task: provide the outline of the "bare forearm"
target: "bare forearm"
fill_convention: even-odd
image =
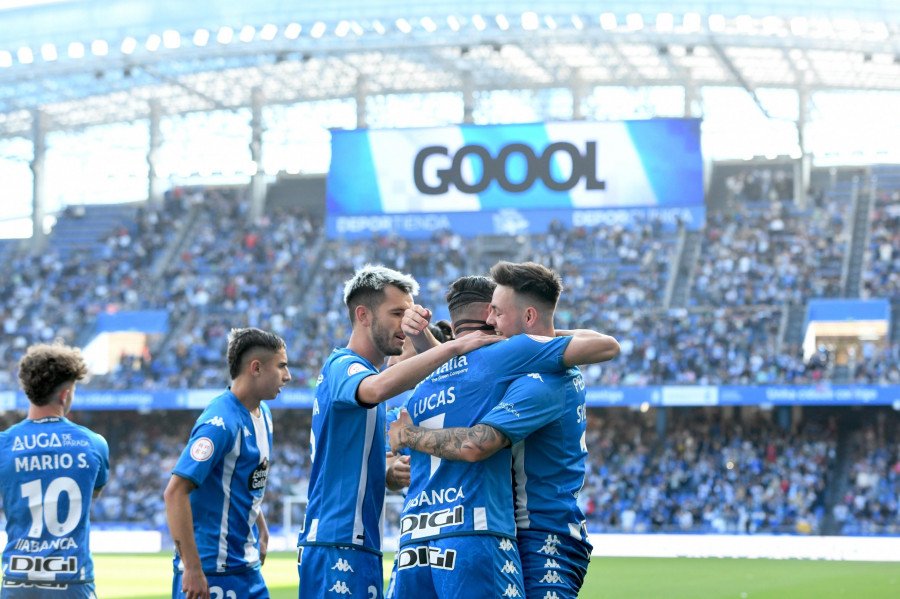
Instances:
[[[414,450],[448,460],[474,462],[488,458],[506,445],[508,441],[504,435],[492,427],[482,424],[467,428],[431,429],[420,427],[405,427],[402,438],[407,446]]]
[[[185,494],[167,494],[165,500],[167,520],[170,532],[176,549],[186,568],[201,569],[201,563],[193,532],[193,522],[189,496]]]
[[[556,336],[573,336],[563,355],[564,365],[573,366],[604,362],[612,359],[618,354],[620,349],[618,341],[613,337],[595,331],[584,329],[574,330],[555,330]]]
[[[456,355],[452,347],[444,344],[409,358],[383,371],[376,375],[365,378],[360,384],[357,391],[357,397],[359,401],[370,404],[377,404],[382,402],[412,388],[438,367]]]

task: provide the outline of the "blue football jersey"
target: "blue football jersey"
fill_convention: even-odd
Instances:
[[[304,526],[298,540],[300,546],[311,545],[348,546],[381,553],[381,522],[385,491],[385,406],[381,404],[365,407],[356,401],[356,390],[363,379],[379,372],[370,362],[349,349],[335,349],[324,364],[316,386],[310,439],[312,464]]]
[[[94,581],[93,565],[89,547],[90,526],[89,515],[93,492],[107,484],[109,469],[109,448],[103,437],[62,417],[50,417],[34,420],[27,419],[0,433],[0,490],[7,519],[6,528],[8,539],[2,558],[3,577],[10,580],[69,583]]]
[[[584,481],[587,450],[585,443],[586,422],[584,381],[578,368],[569,368],[565,372],[534,375],[517,380],[510,387],[518,399],[503,403],[492,410],[482,421],[503,432],[512,442],[516,524],[519,530],[535,530],[568,535],[587,544],[585,517],[576,502]]]
[[[473,463],[445,460],[413,450],[411,461],[411,482],[402,514],[400,544],[455,535],[490,534],[515,538],[509,449],[504,449],[485,460]],[[449,360],[417,386],[408,402],[408,411],[416,426],[431,428],[469,427],[477,424],[503,397],[512,381],[528,372],[563,371],[563,355],[571,337],[554,338],[520,335]]]
[[[194,534],[204,574],[225,574],[236,573],[259,565],[259,547],[256,521],[260,513],[269,470],[273,431],[271,411],[264,403],[260,405],[260,417],[254,417],[229,389],[212,400],[196,421],[188,443],[175,466],[173,473],[193,482],[197,487],[190,495]],[[176,571],[183,571],[183,565],[176,551],[174,561]]]

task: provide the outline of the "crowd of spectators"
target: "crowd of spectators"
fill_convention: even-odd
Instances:
[[[853,438],[853,463],[850,471],[847,491],[833,509],[835,518],[840,525],[840,533],[846,535],[864,535],[881,534],[900,535],[900,416],[896,412],[878,411]]]
[[[816,418],[814,414],[785,431],[771,420],[771,413],[731,414],[720,408],[667,409],[668,424],[660,435],[655,410],[647,412],[589,408],[586,442],[589,451],[585,483],[578,499],[592,532],[619,532],[790,533],[820,534],[827,513],[828,489],[838,489],[836,451],[839,423],[833,416]],[[108,485],[93,505],[92,521],[103,526],[138,526],[166,530],[163,491],[198,414],[197,410],[140,413],[132,412],[75,412],[72,418],[104,435],[110,444],[111,470]],[[841,535],[900,534],[900,416],[872,408],[857,434],[846,492],[833,498],[833,515]],[[271,527],[280,528],[287,497],[305,498],[310,470],[309,442],[310,418],[309,410],[274,410],[275,439],[264,508]],[[303,507],[293,498],[292,521],[298,526]],[[5,427],[18,419],[9,413],[0,422]]]
[[[820,208],[796,209],[792,203],[773,201],[750,204],[734,202],[727,213],[720,211],[708,215],[704,241],[695,270],[691,304],[699,306],[736,306],[801,304],[811,298],[842,297],[841,283],[844,257],[848,251],[850,238],[849,216],[847,207],[841,202],[827,202]]]
[[[722,410],[669,410],[672,420],[661,436],[645,414],[616,410],[589,411],[589,427],[586,442],[589,449],[588,469],[580,500],[588,519],[589,529],[608,532],[807,533],[820,533],[826,505],[825,488],[830,469],[834,466],[836,439],[828,423],[802,423],[792,431],[784,431],[762,415],[734,420],[724,418]]]

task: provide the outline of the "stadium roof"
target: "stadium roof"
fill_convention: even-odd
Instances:
[[[385,94],[559,88],[587,91],[596,86],[646,87],[651,86],[738,86],[753,94],[760,88],[792,88],[804,93],[825,90],[900,90],[900,3],[864,0],[677,2],[645,1],[457,1],[412,2],[349,0],[315,3],[263,0],[209,0],[137,2],[129,0],[0,0],[0,138],[31,137],[34,111],[43,111],[50,131],[148,118],[150,102],[158,102],[162,116],[250,106],[252,90],[259,87],[266,104],[281,104]]]

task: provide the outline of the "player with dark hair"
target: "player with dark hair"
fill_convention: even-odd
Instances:
[[[395,588],[397,597],[476,597],[523,596],[525,592],[517,547],[510,472],[511,454],[505,436],[490,426],[480,423],[495,406],[516,406],[531,389],[517,386],[518,380],[544,377],[546,372],[561,372],[568,365],[609,360],[619,351],[615,339],[592,331],[561,332],[559,337],[520,335],[445,364],[419,385],[389,433],[392,449],[413,448],[411,482],[401,520],[400,550]],[[464,277],[452,283],[447,299],[456,335],[461,339],[480,330],[494,330],[489,318],[496,285],[487,277]],[[414,340],[423,329],[428,315],[414,310],[404,318]]]
[[[95,599],[93,563],[89,548],[91,504],[108,480],[109,452],[107,443],[103,437],[66,419],[74,399],[76,383],[87,375],[88,370],[79,350],[60,344],[30,346],[19,362],[19,382],[30,402],[27,418],[0,434],[0,493],[6,513],[7,544],[2,557],[3,584],[0,596],[4,599],[41,599],[60,597],[76,599]]]
[[[278,335],[254,328],[232,329],[228,338],[227,358],[232,384],[226,391],[211,401],[194,425],[189,441],[176,464],[164,495],[169,529],[175,545],[172,599],[197,599],[220,598],[265,599],[269,597],[260,569],[265,560],[268,542],[268,529],[261,507],[269,470],[273,428],[271,411],[264,401],[274,399],[290,378],[285,343]]]
[[[382,597],[381,522],[384,501],[386,461],[384,447],[385,413],[383,402],[411,388],[436,368],[450,359],[497,340],[496,336],[482,335],[448,342],[379,371],[387,356],[400,356],[405,338],[401,325],[405,311],[413,307],[413,297],[418,291],[418,285],[412,277],[382,266],[365,265],[344,286],[344,299],[352,326],[351,336],[346,348],[336,349],[326,361],[318,378],[312,416],[311,447],[312,464],[304,526],[298,541],[299,599],[345,594],[369,599]]]

